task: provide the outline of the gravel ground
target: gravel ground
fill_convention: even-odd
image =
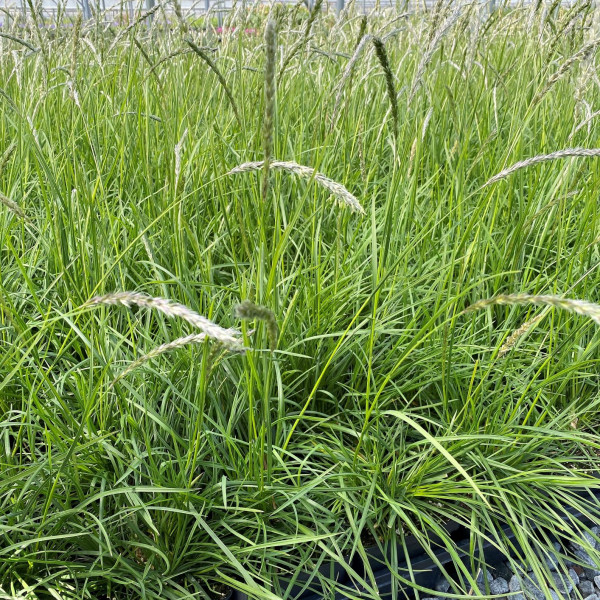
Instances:
[[[508,600],[565,600],[600,600],[600,567],[594,561],[584,547],[572,541],[566,551],[557,543],[553,544],[557,553],[572,556],[574,562],[565,559],[562,566],[556,556],[547,556],[546,561],[552,575],[546,582],[550,591],[549,596],[542,590],[542,586],[529,566],[524,564],[515,566],[507,562],[494,565],[484,574],[480,572],[477,582],[482,594],[492,594]],[[440,593],[451,592],[450,585],[445,579],[441,579],[434,588]],[[600,546],[587,531],[585,536],[591,547],[600,550]],[[600,527],[594,527],[590,530],[600,538]],[[426,598],[423,600],[444,600],[442,595],[435,598]],[[489,593],[483,580],[487,577]]]

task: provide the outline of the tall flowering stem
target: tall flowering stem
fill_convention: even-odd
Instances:
[[[263,176],[262,193],[263,201],[266,200],[268,189],[268,179],[271,159],[273,152],[273,139],[276,87],[275,70],[277,43],[277,38],[276,23],[274,19],[269,19],[265,31],[265,47],[266,53],[264,91],[263,145],[264,160],[263,167]]]

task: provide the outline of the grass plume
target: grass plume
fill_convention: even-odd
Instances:
[[[516,295],[500,295],[487,299],[479,301],[465,309],[465,313],[472,312],[496,305],[541,305],[554,307],[568,312],[572,312],[592,319],[596,324],[600,325],[600,305],[585,300],[564,298],[558,296],[546,295],[514,294]]]
[[[384,44],[381,39],[373,36],[372,41],[375,48],[376,55],[379,61],[385,76],[386,86],[388,97],[390,102],[393,120],[394,137],[397,137],[398,133],[398,108],[397,97],[394,79],[389,60]]]
[[[362,15],[360,19],[359,29],[354,47],[355,51],[358,46],[366,33],[368,24],[368,20],[367,15]]]
[[[364,49],[372,37],[370,34],[365,34],[358,44],[352,56],[348,62],[340,80],[336,87],[335,91],[336,91],[334,103],[331,120],[332,127],[334,126],[337,119],[338,113],[341,105],[342,97],[346,84],[350,79],[354,70],[355,66],[359,59]]]
[[[283,171],[294,174],[304,179],[314,179],[315,182],[324,187],[333,194],[340,203],[348,207],[353,211],[364,214],[364,210],[358,200],[341,184],[316,171],[312,168],[289,161],[273,161],[270,165],[271,169]],[[252,162],[244,163],[229,171],[228,175],[259,171],[265,167],[263,161]]]
[[[485,187],[507,177],[517,171],[528,167],[537,164],[554,160],[575,157],[596,157],[600,156],[600,149],[576,148],[570,148],[542,155],[535,156],[516,163],[496,174],[485,183],[483,187]]]
[[[534,97],[532,101],[532,106],[538,104],[554,85],[567,74],[571,67],[578,63],[581,59],[585,57],[595,50],[600,44],[600,38],[596,38],[586,44],[579,50],[566,60],[561,65],[548,79],[544,87]]]
[[[262,195],[263,201],[265,201],[268,193],[268,187],[270,163],[273,152],[273,146],[276,98],[276,82],[275,78],[277,43],[277,22],[273,19],[269,19],[266,26],[265,33],[265,62],[264,85],[264,108],[262,134],[263,134],[263,172]]]
[[[236,330],[223,328],[186,306],[164,298],[150,296],[135,292],[117,292],[101,296],[96,296],[89,300],[84,306],[113,305],[118,305],[126,307],[136,306],[157,311],[170,318],[179,318],[200,330],[207,336],[226,346],[233,347],[239,345],[239,334]]]
[[[145,363],[163,354],[174,350],[179,349],[191,344],[199,344],[205,342],[207,338],[206,333],[197,333],[181,337],[156,347],[151,350],[146,354],[131,363],[116,377],[111,386]]]
[[[462,14],[460,5],[440,26],[435,29],[434,34],[428,43],[427,50],[423,52],[414,77],[409,97],[408,103],[412,104],[416,94],[423,82],[426,70],[441,42],[458,20]]]
[[[26,214],[20,206],[16,203],[0,192],[0,203],[8,208],[11,212],[15,214],[19,217],[27,221],[30,221]]]
[[[289,51],[284,60],[280,69],[278,77],[278,82],[281,81],[286,69],[292,60],[298,53],[301,49],[305,47],[310,39],[312,29],[318,15],[321,11],[323,0],[317,0],[309,14],[303,34],[300,40],[295,43]]]
[[[507,338],[498,353],[498,357],[502,357],[508,353],[528,331],[544,317],[544,315],[540,314],[526,321]]]
[[[245,300],[235,307],[235,313],[237,317],[243,320],[260,320],[264,322],[266,326],[270,350],[275,351],[278,343],[279,331],[276,318],[273,311],[265,307],[257,305],[248,300]]]

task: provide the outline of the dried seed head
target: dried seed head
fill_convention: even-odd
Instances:
[[[542,90],[536,94],[532,101],[532,106],[534,106],[543,99],[546,94],[568,71],[574,64],[594,51],[597,46],[600,45],[600,38],[596,38],[586,44],[577,52],[564,62],[554,74],[550,77]]]
[[[148,238],[146,234],[142,234],[142,242],[146,251],[147,254],[150,261],[155,264],[156,262],[152,248],[152,247]]]
[[[433,114],[433,107],[430,107],[427,113],[423,123],[421,135],[421,142],[424,142],[425,137],[429,124],[430,121]]]
[[[535,156],[516,163],[500,172],[488,180],[483,187],[485,187],[519,170],[530,166],[536,164],[552,160],[573,157],[595,157],[600,156],[600,149],[574,148],[557,151],[549,154]]]
[[[81,106],[77,89],[76,84],[74,80],[71,79],[67,81],[67,88],[69,92],[69,96],[74,102],[77,107],[81,109]]]
[[[364,214],[364,210],[356,198],[342,185],[309,167],[289,161],[273,161],[270,165],[271,169],[281,170],[295,174],[305,179],[312,179],[327,189],[344,205],[348,206],[352,210]],[[257,171],[263,168],[264,164],[261,160],[256,162],[250,162],[241,164],[227,173],[230,175],[247,172]]]
[[[409,159],[409,164],[407,172],[409,177],[412,172],[417,149],[418,141],[416,137],[415,137],[411,146],[411,149]]]
[[[161,297],[153,297],[134,292],[118,292],[102,296],[97,296],[88,301],[84,306],[107,305],[121,305],[126,307],[137,306],[156,310],[164,314],[168,317],[175,317],[183,320],[202,331],[209,337],[230,348],[239,349],[239,331],[223,328],[201,315],[186,306]]]
[[[591,121],[595,118],[600,115],[600,111],[595,111],[588,116],[575,127],[567,140],[570,141],[579,130],[587,126],[588,130],[588,136],[590,132]]]
[[[563,298],[555,296],[542,295],[516,294],[514,295],[501,295],[477,302],[465,309],[464,313],[476,311],[494,305],[525,305],[530,304],[550,306],[589,317],[596,323],[600,325],[600,305],[595,304],[584,300]]]
[[[339,82],[336,87],[336,95],[331,120],[331,127],[333,128],[337,119],[338,113],[341,103],[344,88],[346,83],[350,78],[353,72],[354,67],[361,55],[363,50],[372,36],[366,33],[362,38],[357,46],[353,55],[347,64],[343,74]]]
[[[111,387],[118,381],[146,362],[155,358],[160,355],[169,351],[183,347],[190,344],[198,344],[205,341],[208,336],[204,333],[200,333],[198,334],[192,334],[158,346],[128,365],[111,383]]]
[[[435,30],[435,34],[428,44],[427,49],[423,54],[416,71],[408,101],[410,106],[417,92],[423,81],[423,77],[427,67],[433,57],[438,46],[443,38],[458,20],[462,13],[462,9],[460,4],[457,9]]]
[[[310,12],[309,17],[307,20],[306,26],[304,34],[304,41],[308,40],[314,23],[316,19],[322,8],[323,0],[316,0],[315,4]]]
[[[253,320],[257,319],[265,322],[267,330],[267,335],[271,351],[275,350],[277,346],[279,331],[276,319],[274,313],[269,309],[265,307],[257,305],[248,300],[245,300],[235,307],[235,313],[237,317],[243,320]]]
[[[188,24],[184,17],[182,10],[181,4],[180,4],[179,0],[173,0],[173,8],[176,16],[178,20],[181,32],[185,34],[188,30]]]
[[[288,54],[284,59],[278,75],[278,81],[280,81],[287,67],[296,54],[304,47],[305,47],[311,36],[311,31],[316,18],[322,7],[323,0],[316,0],[315,4],[310,13],[303,36],[298,42],[293,45]]]

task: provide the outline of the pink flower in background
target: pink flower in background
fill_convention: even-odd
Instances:
[[[233,33],[236,29],[236,27],[233,27],[229,28],[220,26],[214,29],[217,34],[229,33]],[[249,35],[253,35],[257,34],[257,30],[253,28],[248,28],[244,30],[244,33]]]

